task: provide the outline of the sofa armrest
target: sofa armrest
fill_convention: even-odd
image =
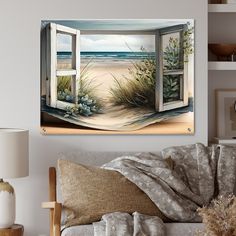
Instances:
[[[42,204],[42,208],[51,210],[50,211],[50,236],[60,236],[61,224],[61,216],[62,204],[54,201],[52,202],[43,202]]]

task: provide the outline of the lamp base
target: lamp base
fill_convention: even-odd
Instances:
[[[12,226],[14,224],[15,220],[15,196],[14,189],[8,182],[4,182],[3,179],[0,179],[0,228],[8,228]]]

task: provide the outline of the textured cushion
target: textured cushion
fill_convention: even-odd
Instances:
[[[198,231],[202,231],[204,228],[204,224],[200,223],[166,223],[165,225],[166,231],[166,235],[169,236],[191,236],[195,235]],[[86,236],[94,236],[94,233],[93,226],[91,223],[90,225],[86,225],[74,226],[67,228],[63,230],[61,236],[79,236],[77,235]]]
[[[59,160],[58,165],[60,176],[60,181],[63,201],[63,205],[67,208],[73,210],[75,214],[75,218],[67,221],[65,226],[84,224],[88,224],[100,220],[102,216],[107,213],[120,211],[121,212],[125,212],[132,213],[136,211],[148,215],[156,215],[160,217],[164,220],[168,220],[167,219],[145,193],[119,173],[115,171],[103,169],[98,167],[87,166],[74,163],[67,160]]]

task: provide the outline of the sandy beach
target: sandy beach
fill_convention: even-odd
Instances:
[[[147,108],[131,108],[127,109],[123,106],[114,106],[110,101],[111,94],[110,93],[110,88],[114,86],[114,80],[113,76],[117,78],[122,83],[126,83],[128,79],[132,79],[129,73],[128,68],[133,68],[132,60],[124,60],[120,61],[116,60],[109,60],[101,59],[90,62],[90,66],[88,72],[88,78],[96,88],[96,96],[102,101],[103,109],[103,114],[99,114],[88,117],[81,117],[81,120],[92,125],[96,125],[103,126],[104,124],[108,127],[115,127],[120,128],[122,124],[126,124],[130,122],[135,121],[142,118],[155,113],[155,109]],[[193,113],[187,113],[178,117],[168,119],[167,123],[189,123],[193,122]],[[68,68],[70,60],[63,60],[60,64],[60,68]],[[85,59],[81,61],[81,71],[88,64],[89,60]]]
[[[113,88],[114,84],[114,80],[113,76],[119,79],[122,83],[126,83],[127,79],[123,77],[125,76],[130,79],[129,71],[128,73],[128,68],[133,68],[132,62],[127,60],[122,62],[121,61],[117,62],[118,61],[102,61],[98,63],[94,62],[90,63],[93,64],[89,70],[89,79],[94,81],[93,82],[97,88],[97,96],[101,98],[102,99],[108,100],[110,95],[109,91],[112,86]],[[82,62],[81,66],[81,70],[86,64],[86,62]]]
[[[113,105],[109,103],[109,99],[110,95],[109,90],[114,84],[114,80],[113,76],[120,79],[121,83],[126,83],[127,79],[125,78],[132,79],[127,68],[133,68],[133,65],[131,61],[125,60],[127,61],[105,61],[97,63],[94,63],[92,67],[89,72],[90,76],[89,78],[97,85],[98,85],[97,90],[97,96],[104,100],[106,104],[104,104],[109,111],[114,110],[114,107],[112,108]],[[138,108],[134,109],[130,108],[126,115],[122,113],[122,116],[115,118],[124,121],[132,117],[133,110],[136,114],[150,114],[156,111],[149,108],[142,109]],[[189,114],[183,115],[177,118],[172,118],[167,122],[189,122],[193,121],[193,114]],[[87,62],[84,62],[81,66],[82,69],[85,66]],[[109,123],[109,118],[115,119],[114,115],[113,117],[107,117]],[[99,119],[100,121],[99,123],[105,121]]]

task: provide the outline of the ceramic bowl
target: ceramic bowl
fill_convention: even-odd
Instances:
[[[227,57],[232,55],[235,54],[236,54],[236,44],[209,44],[208,46],[211,52],[217,56],[223,57]]]

